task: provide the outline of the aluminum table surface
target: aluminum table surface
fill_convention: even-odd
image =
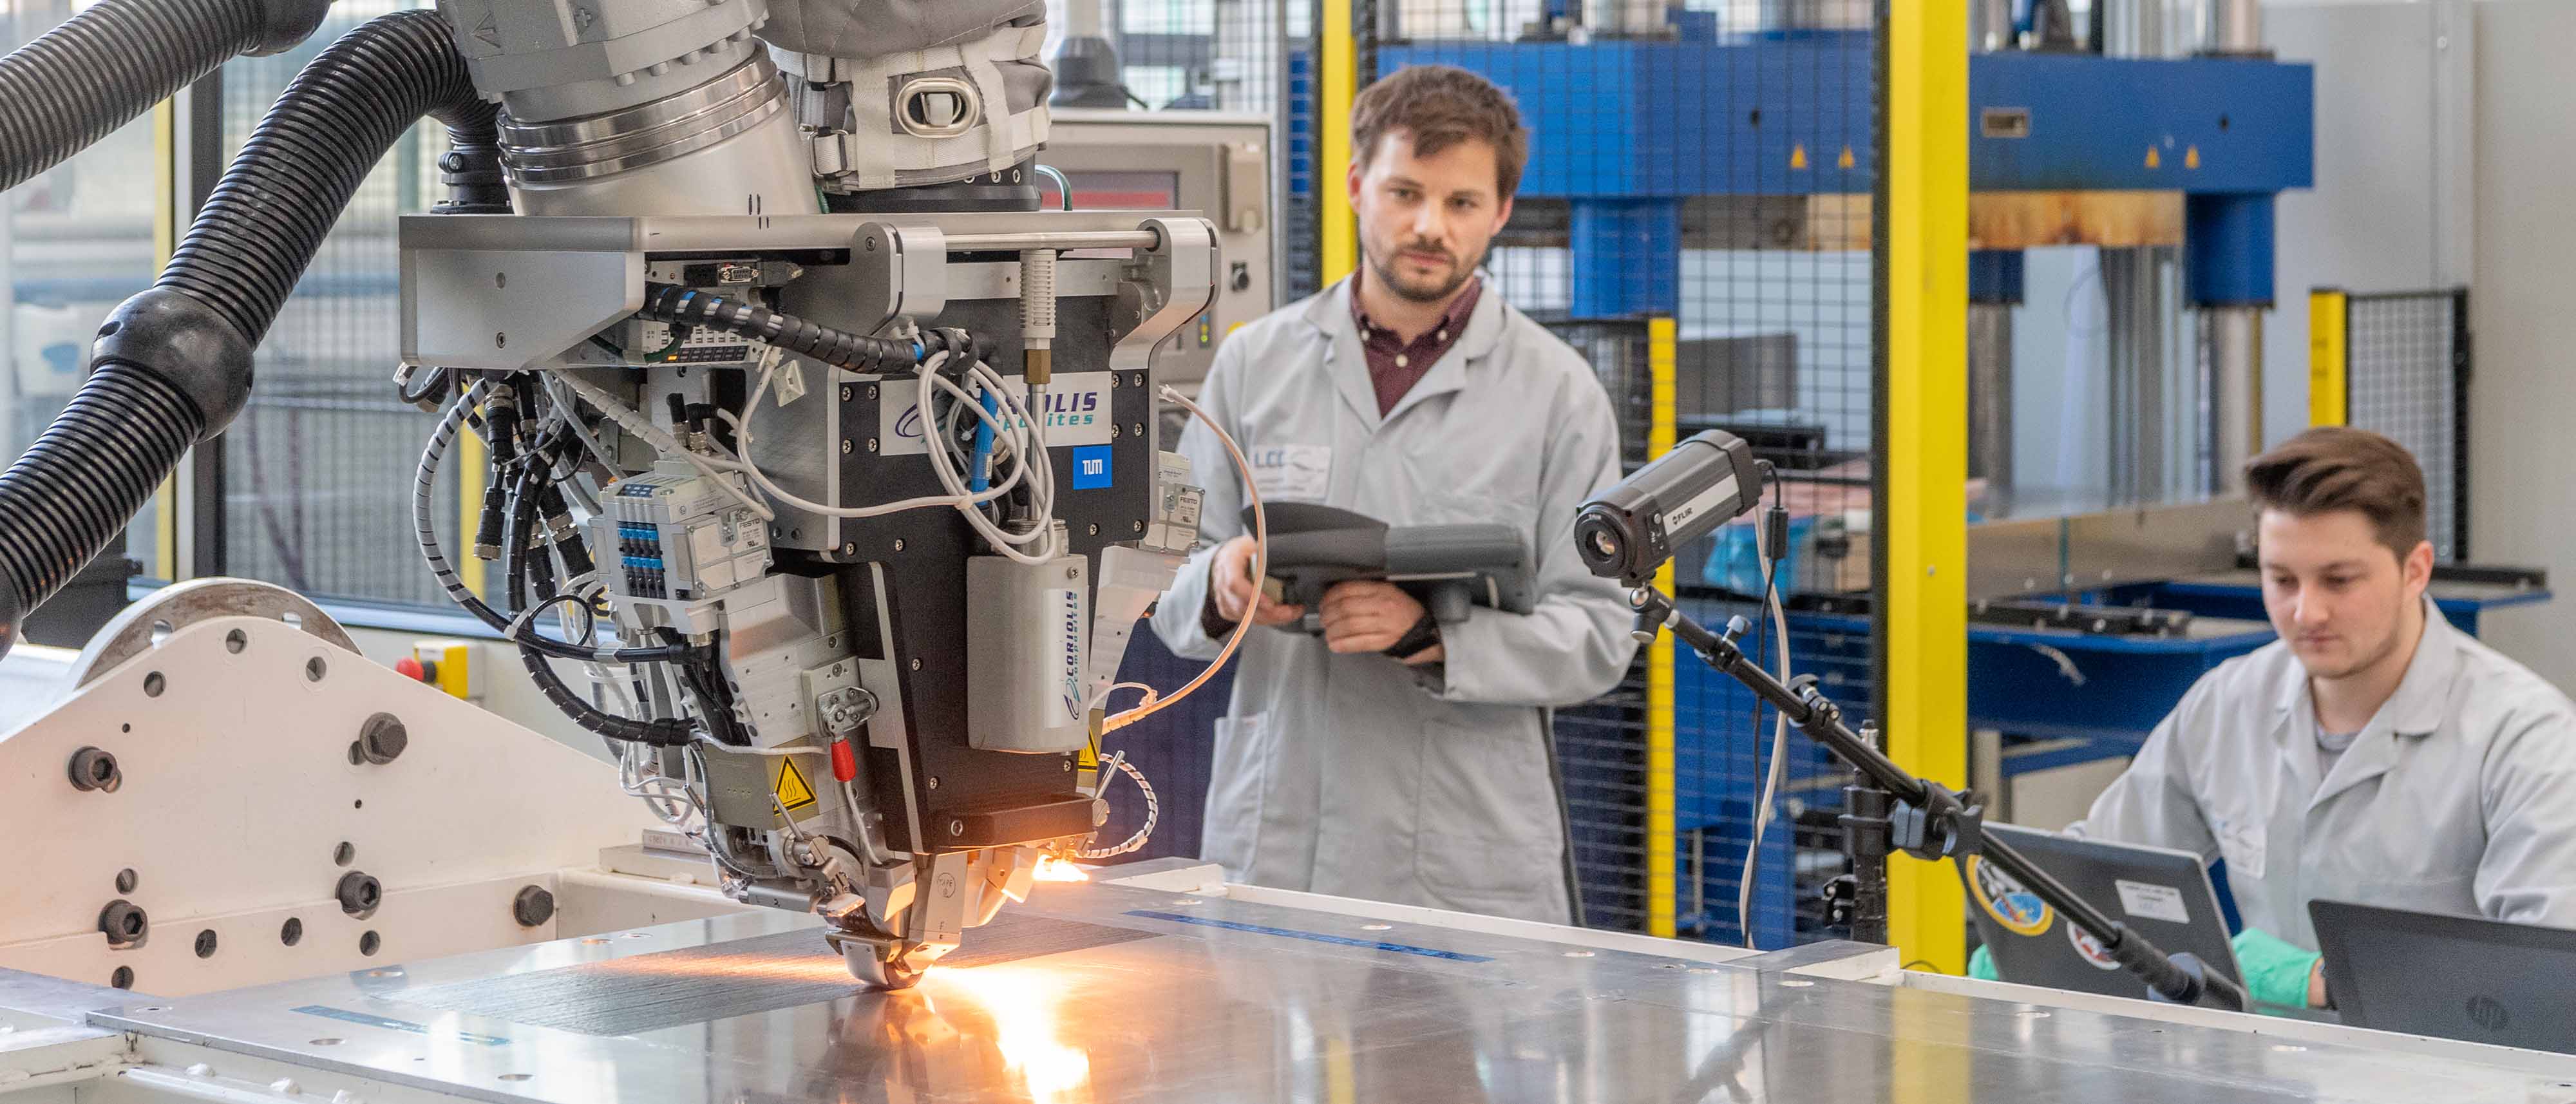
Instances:
[[[2121,1100],[2197,1104],[2279,1100],[2576,1102],[2576,1080],[2468,1060],[2281,1039],[2277,1036],[1585,947],[1578,931],[1552,942],[1113,885],[1046,885],[1010,914],[1021,931],[1116,932],[1118,939],[1037,940],[1030,956],[933,971],[916,991],[892,995],[842,989],[841,963],[820,942],[777,938],[816,923],[787,913],[744,914],[103,1011],[91,1022],[170,1040],[499,1104],[617,1100],[653,1104],[1030,1101],[1769,1101],[1800,1102]],[[628,974],[792,989],[808,1002],[735,1015],[716,998],[664,1025],[634,1020],[641,1007],[581,1009]],[[555,1008],[527,1002],[550,979],[580,980]],[[574,1029],[590,1011],[626,1017],[622,1035]],[[746,969],[743,949],[713,946],[749,939],[766,958]],[[482,1000],[505,1015],[459,1011]]]

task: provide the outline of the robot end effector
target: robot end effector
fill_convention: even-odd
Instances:
[[[1156,503],[1161,467],[1149,434],[1111,430],[1154,420],[1145,353],[1214,293],[1212,235],[1191,236],[1180,218],[1134,239],[1132,263],[1084,261],[1086,289],[1053,296],[1058,241],[1103,247],[1099,229],[1060,235],[1034,198],[938,187],[1015,165],[1045,138],[1043,69],[1027,73],[1043,32],[1034,3],[955,3],[935,6],[966,78],[896,73],[890,86],[839,42],[778,37],[867,21],[878,0],[721,0],[675,17],[667,4],[599,2],[568,29],[537,0],[456,0],[365,24],[323,52],[263,124],[227,178],[299,217],[342,207],[363,171],[422,113],[437,113],[506,169],[509,241],[544,239],[545,215],[737,217],[746,233],[724,261],[643,256],[648,278],[678,289],[644,311],[533,360],[479,366],[438,358],[406,370],[405,398],[443,404],[420,487],[432,485],[445,445],[471,424],[488,447],[490,492],[472,545],[502,563],[491,606],[448,589],[518,646],[555,704],[619,747],[623,782],[656,809],[693,825],[739,899],[832,918],[854,971],[902,985],[1005,900],[1025,894],[1042,848],[1077,848],[1104,821],[1097,789],[1074,770],[1074,753],[1101,724],[1090,609],[1117,536],[1196,529]],[[249,390],[249,356],[330,220],[285,235],[222,186],[161,285],[146,295],[201,322],[148,355],[101,356],[90,382],[54,427],[0,480],[0,624],[46,598],[100,549],[193,443],[222,425]],[[813,251],[770,248],[767,215],[818,213],[823,197],[901,188],[913,217],[888,225],[910,251],[908,274],[945,263],[937,218],[959,208],[1015,228],[982,235],[1019,253],[1048,295],[984,301],[936,294],[913,315],[861,317]],[[875,406],[760,414],[802,395],[816,359],[797,350],[860,350],[866,363],[820,362],[868,381],[868,399],[913,407],[920,445],[911,453],[847,447]],[[149,90],[269,42],[266,3],[318,13],[319,0],[103,0],[78,19],[137,13],[209,12],[260,32],[202,34],[211,57],[135,62],[169,69],[137,81]],[[994,719],[970,690],[1005,648],[978,648],[972,626],[1045,626],[1048,648],[1011,648],[1002,663],[1024,714],[1058,702],[1067,722]],[[1074,448],[1109,449],[1124,484],[1086,493],[1060,517],[1052,483]],[[1096,402],[1100,444],[1030,413]],[[802,98],[839,93],[847,110],[892,114],[877,126],[840,126]],[[395,86],[419,93],[399,103],[318,103],[361,87]],[[497,192],[504,175],[461,166],[451,186]],[[454,577],[416,500],[424,550],[443,583]],[[843,468],[825,480],[780,458],[833,455]],[[566,686],[551,660],[590,667],[588,695]],[[0,93],[31,72],[21,56],[0,61]],[[443,318],[467,325],[478,299],[436,303]],[[846,157],[867,133],[874,169]],[[118,348],[154,331],[119,326]],[[1122,593],[1138,588],[1132,562],[1120,568]]]

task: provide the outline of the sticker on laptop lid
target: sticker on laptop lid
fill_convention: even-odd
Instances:
[[[2009,874],[1984,862],[1982,856],[1970,855],[1967,862],[1968,880],[1977,903],[1994,921],[2009,931],[2026,936],[2043,934],[2053,922],[2053,910],[2035,894],[2030,892]]]
[[[2188,925],[2190,919],[2182,891],[2176,887],[2116,879],[2116,887],[2122,908],[2127,915]]]
[[[2120,969],[2120,965],[2107,951],[2098,940],[2077,924],[2070,923],[2067,929],[2070,941],[2080,957],[2098,969],[2112,971]]]

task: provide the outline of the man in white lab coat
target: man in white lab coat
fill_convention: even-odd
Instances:
[[[2435,555],[2426,534],[2423,473],[2401,445],[2363,430],[2319,427],[2248,463],[2247,485],[2259,512],[2259,557],[2267,611],[2281,639],[2205,675],[2154,732],[2127,772],[2099,797],[2077,830],[2093,837],[2182,849],[2226,862],[2228,881],[2248,932],[2238,938],[2239,958],[2255,996],[2270,1003],[2322,1005],[2325,996],[2306,904],[2316,897],[2576,928],[2576,706],[2538,676],[2450,626],[2425,595]]]
[[[1576,351],[1505,303],[1477,272],[1491,239],[1508,220],[1527,140],[1510,99],[1484,79],[1450,67],[1412,67],[1375,82],[1354,102],[1349,199],[1358,213],[1365,265],[1349,279],[1234,332],[1220,349],[1199,401],[1244,448],[1265,503],[1317,501],[1397,525],[1504,521],[1528,537],[1538,575],[1537,607],[1526,616],[1477,607],[1465,621],[1442,625],[1399,587],[1370,581],[1338,584],[1321,599],[1321,638],[1293,631],[1304,610],[1256,603],[1239,474],[1215,435],[1193,422],[1179,446],[1208,488],[1203,534],[1212,546],[1195,556],[1157,607],[1154,627],[1178,655],[1212,659],[1241,618],[1255,621],[1238,656],[1230,714],[1218,725],[1203,852],[1236,879],[1276,887],[1558,922],[1571,918],[1563,826],[1546,710],[1603,694],[1619,681],[1634,651],[1628,608],[1614,583],[1589,576],[1573,553],[1570,528],[1580,502],[1619,477],[1615,420],[1602,386]]]

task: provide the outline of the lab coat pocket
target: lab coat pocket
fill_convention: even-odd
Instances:
[[[1448,907],[1481,912],[1523,911],[1549,880],[1562,877],[1557,851],[1561,836],[1556,799],[1532,712],[1515,710],[1484,727],[1434,721],[1424,726],[1415,860],[1421,883]]]
[[[1264,792],[1266,792],[1269,754],[1264,713],[1238,717],[1223,717],[1215,722],[1214,747],[1202,846],[1203,858],[1223,865],[1230,879],[1248,880],[1257,847]]]

